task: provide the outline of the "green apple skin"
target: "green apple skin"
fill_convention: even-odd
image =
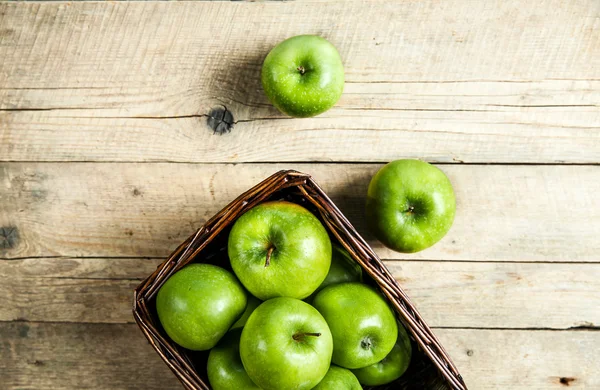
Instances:
[[[325,278],[330,268],[332,253],[331,242],[326,230],[318,219],[306,209],[293,203],[280,201],[259,204],[242,215],[235,223],[230,233],[228,243],[228,252],[232,268],[242,283],[251,294],[262,300],[278,297],[288,297],[303,299],[312,294]]]
[[[338,51],[332,44],[323,38],[312,35],[302,35],[287,39],[273,48],[264,60],[261,77],[264,90],[271,103],[282,112],[293,117],[311,117],[324,112],[330,108],[339,100],[344,88],[344,68]]]
[[[378,386],[390,383],[401,377],[405,372],[409,366],[411,358],[412,350],[410,340],[403,326],[399,325],[398,339],[391,352],[381,361],[370,366],[358,369],[352,371],[356,376],[361,384],[368,386]]]
[[[355,375],[350,370],[333,365],[331,365],[329,370],[325,376],[317,386],[312,389],[314,390],[362,390],[362,387]]]
[[[379,241],[391,249],[400,252],[409,253],[418,252],[431,246],[440,240],[449,230],[452,225],[455,214],[455,195],[450,180],[440,169],[428,163],[417,160],[399,160],[388,163],[380,169],[372,179],[368,188],[366,207],[366,215],[368,227]]]
[[[241,317],[232,325],[231,329],[243,328],[248,319],[250,315],[262,302],[257,298],[251,295],[248,296],[247,304],[246,308]]]
[[[170,338],[182,347],[195,351],[207,350],[214,347],[231,326],[243,313],[247,304],[246,292],[240,283],[233,274],[219,267],[208,264],[192,264],[183,268],[170,277],[159,290],[156,300],[156,307],[159,319],[164,329]]]
[[[330,285],[348,282],[362,282],[362,269],[360,265],[352,259],[346,250],[337,244],[333,244],[332,259],[329,271],[325,279],[317,289],[310,297],[305,300],[309,303],[312,302],[317,293],[326,287]]]
[[[229,390],[233,389],[240,390],[260,390],[260,388],[250,379],[245,370],[241,361],[239,349],[239,345],[242,329],[238,328],[227,333],[210,352],[207,364],[207,372],[210,384],[213,390]]]
[[[327,287],[317,294],[313,301],[313,305],[323,316],[329,325],[334,341],[334,347],[332,359],[333,363],[345,368],[352,369],[366,367],[382,360],[392,349],[397,340],[398,330],[395,316],[385,299],[374,289],[364,284],[352,282],[333,285]]]
[[[264,390],[291,389],[311,389],[321,381],[329,369],[333,347],[332,335],[325,320],[316,309],[304,302],[293,298],[279,297],[264,302],[251,314],[242,332],[240,343],[240,355],[245,369],[252,381]]]

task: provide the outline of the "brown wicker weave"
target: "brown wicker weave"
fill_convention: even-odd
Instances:
[[[190,262],[203,262],[215,264],[230,269],[226,251],[229,230],[236,219],[252,207],[266,200],[284,199],[302,205],[313,212],[324,223],[334,241],[338,241],[362,267],[366,273],[365,281],[378,287],[394,307],[398,318],[410,333],[413,344],[413,357],[409,369],[398,381],[376,389],[448,389],[467,390],[464,381],[444,349],[411,302],[379,258],[335,205],[309,175],[294,171],[279,171],[240,196],[213,217],[193,235],[183,242],[157,270],[139,285],[134,292],[133,314],[137,323],[151,344],[187,389],[210,389],[206,373],[207,352],[192,352],[180,347],[167,337],[158,320],[155,309],[155,294],[169,276]]]

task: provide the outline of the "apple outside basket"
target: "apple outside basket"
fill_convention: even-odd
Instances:
[[[364,270],[365,282],[377,287],[389,301],[397,317],[409,332],[413,349],[411,364],[405,374],[398,380],[388,385],[373,387],[379,389],[446,389],[467,390],[464,381],[441,344],[393,277],[375,253],[335,205],[309,175],[295,171],[280,171],[241,195],[213,217],[200,229],[181,244],[157,270],[139,285],[134,292],[133,314],[138,325],[150,343],[186,388],[207,390],[211,388],[207,378],[206,367],[208,351],[198,352],[190,351],[179,346],[166,335],[158,319],[155,307],[156,293],[167,279],[174,273],[189,263],[197,262],[210,263],[231,270],[226,250],[229,231],[238,217],[259,203],[270,200],[285,200],[302,205],[318,217],[326,228],[333,242],[339,243]]]

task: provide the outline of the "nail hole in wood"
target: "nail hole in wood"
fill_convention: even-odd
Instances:
[[[574,382],[575,380],[575,378],[569,377],[561,377],[559,381],[562,385],[566,386],[570,386],[571,382]]]

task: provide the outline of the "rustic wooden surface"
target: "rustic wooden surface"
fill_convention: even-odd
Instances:
[[[179,388],[178,382],[146,343],[130,313],[133,287],[153,270],[174,247],[240,192],[277,170],[289,167],[311,173],[375,248],[439,336],[472,389],[517,389],[600,388],[600,132],[600,1],[523,0],[377,1],[295,1],[287,2],[0,3],[0,297],[0,387],[10,389],[156,389]],[[362,210],[367,181],[383,162],[399,158],[421,158],[440,165],[454,183],[458,201],[457,219],[451,231],[439,244],[418,254],[403,255],[382,248],[365,230]],[[339,49],[346,67],[347,89],[336,107],[315,119],[286,119],[269,105],[259,85],[262,58],[277,41],[302,33],[315,33],[330,39]],[[226,109],[234,116],[232,132],[216,136],[206,123],[212,109]]]

